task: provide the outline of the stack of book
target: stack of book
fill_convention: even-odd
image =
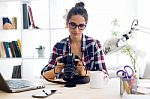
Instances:
[[[19,38],[18,40],[9,42],[5,41],[0,41],[0,58],[6,58],[17,57],[21,57],[22,56],[21,53],[21,42]]]
[[[7,30],[10,29],[17,29],[17,17],[4,17],[2,18],[3,24],[3,29]]]

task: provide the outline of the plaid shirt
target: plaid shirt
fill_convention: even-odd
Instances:
[[[87,69],[91,71],[101,70],[105,70],[107,72],[106,66],[105,65],[104,58],[103,54],[102,47],[99,41],[85,35],[83,35],[82,38],[81,52],[82,52],[84,63]],[[68,37],[55,44],[55,46],[53,48],[53,53],[52,53],[50,58],[49,60],[49,64],[43,68],[42,72],[41,73],[45,72],[46,71],[50,70],[54,68],[56,63],[56,58],[59,56],[63,56],[69,53],[70,51],[70,38]]]

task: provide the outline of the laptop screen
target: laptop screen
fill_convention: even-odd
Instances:
[[[36,82],[32,82],[28,80],[19,79],[15,79],[5,80],[1,74],[0,72],[0,89],[7,92],[19,92],[31,90],[36,89],[40,89],[45,87],[45,85],[41,83]]]

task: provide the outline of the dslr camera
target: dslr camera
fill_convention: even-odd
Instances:
[[[89,81],[89,77],[88,76],[80,77],[77,75],[76,76],[76,72],[78,61],[79,60],[81,60],[81,58],[76,55],[72,54],[74,53],[70,53],[66,55],[61,59],[60,60],[61,63],[64,63],[65,67],[64,65],[64,75],[63,80],[65,80],[66,81],[65,86],[66,87],[75,87],[77,83],[78,84],[82,84],[90,82]],[[87,68],[86,71],[87,73]]]
[[[75,59],[80,59],[78,56],[73,54],[74,53],[70,53],[66,55],[59,61],[62,63],[64,63],[65,67],[64,65],[64,80],[67,81],[71,80],[74,76],[76,73],[76,68],[78,61]]]

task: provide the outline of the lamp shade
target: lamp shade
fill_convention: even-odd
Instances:
[[[111,54],[118,51],[126,46],[125,42],[120,38],[115,37],[111,37],[113,38],[107,39],[104,43],[103,47],[104,49],[103,50],[105,55]]]

